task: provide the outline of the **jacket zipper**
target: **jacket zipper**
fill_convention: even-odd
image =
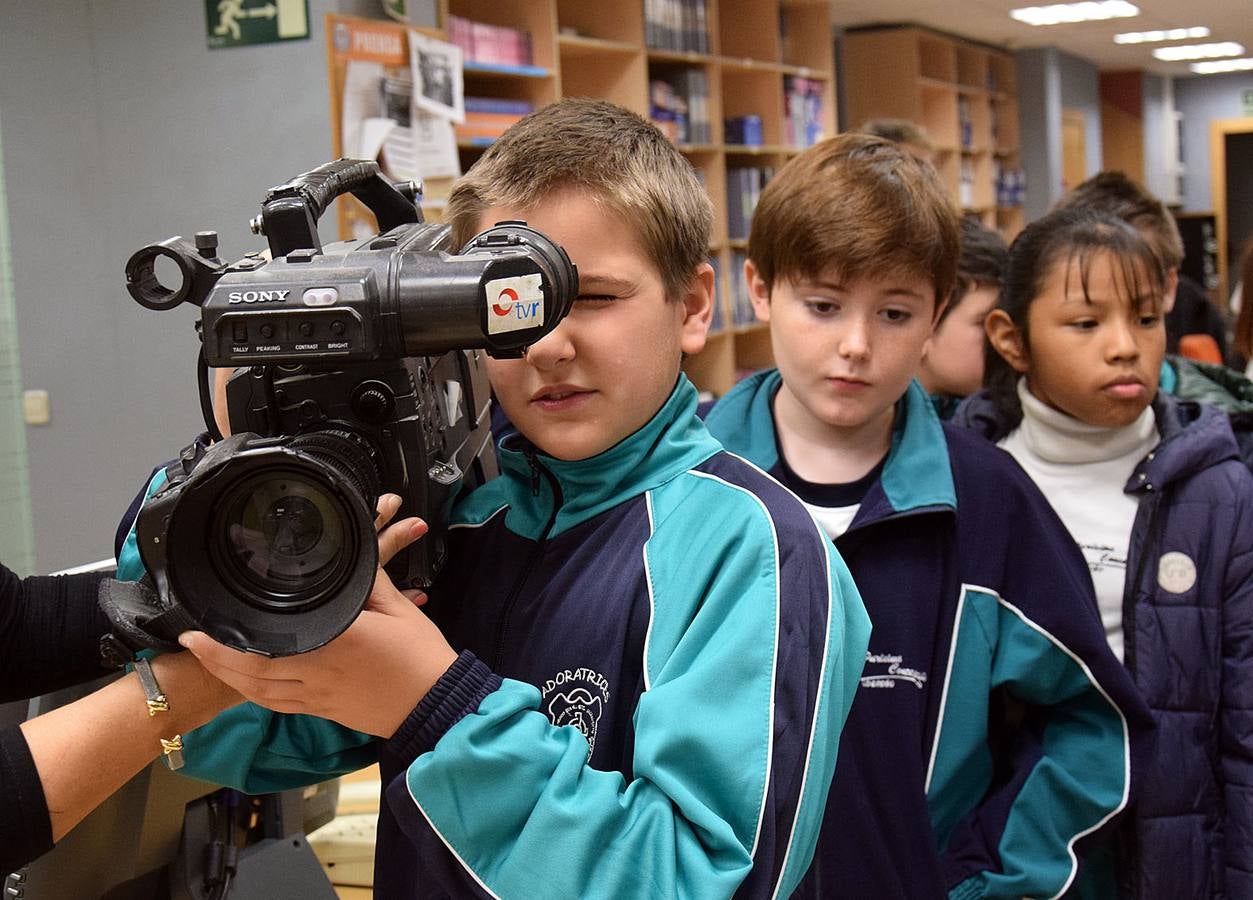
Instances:
[[[1129,577],[1125,580],[1122,615],[1124,646],[1123,663],[1135,685],[1137,664],[1135,643],[1136,607],[1138,592],[1152,548],[1156,546],[1155,526],[1162,496],[1149,487],[1150,492],[1142,497],[1133,526],[1132,535],[1141,534],[1142,539],[1138,548],[1130,547],[1127,562],[1131,563],[1131,550],[1135,550],[1137,556],[1134,567],[1128,566]],[[1118,864],[1128,876],[1122,887],[1133,896],[1139,896],[1142,889],[1140,882],[1140,843],[1134,817],[1129,816],[1122,826],[1121,852],[1116,852],[1119,857]]]
[[[543,557],[547,541],[564,501],[560,483],[550,470],[541,464],[533,451],[528,451],[525,455],[531,470],[531,488],[533,497],[540,497],[541,478],[547,479],[553,495],[553,508],[537,542],[536,548],[529,557],[505,602],[498,623],[493,657],[491,668],[498,669],[502,662],[513,609],[535,567]]]

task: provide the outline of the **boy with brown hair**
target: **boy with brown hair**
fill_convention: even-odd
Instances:
[[[1039,491],[1007,455],[972,435],[942,424],[913,374],[957,275],[958,217],[932,169],[894,145],[867,135],[846,134],[817,145],[791,160],[766,187],[754,217],[745,274],[758,318],[769,322],[777,368],[749,377],[713,407],[706,424],[725,446],[769,471],[800,496],[847,561],[875,624],[858,699],[846,724],[815,862],[798,892],[804,897],[1034,897],[1059,895],[1075,883],[1086,840],[1126,808],[1131,786],[1133,747],[1147,731],[1147,712],[1105,641],[1083,558]],[[1024,716],[1013,728],[1004,710],[1013,704]]]
[[[370,606],[342,636],[310,654],[273,660],[240,654],[193,633],[183,641],[220,678],[269,709],[324,717],[286,716],[247,704],[185,738],[186,773],[256,791],[307,783],[379,760],[384,784],[374,886],[379,896],[624,897],[789,896],[808,866],[821,821],[840,731],[862,666],[869,624],[847,570],[797,499],[754,467],[723,451],[695,416],[696,391],[679,370],[681,356],[701,349],[710,315],[712,272],[705,258],[712,212],[692,168],[656,129],[629,111],[598,101],[566,100],[531,114],[508,131],[454,189],[448,206],[458,241],[501,220],[524,219],[564,246],[581,275],[574,311],[520,359],[489,362],[492,386],[516,430],[500,441],[501,477],[463,498],[454,511],[446,566],[421,610],[400,596],[381,573]]]

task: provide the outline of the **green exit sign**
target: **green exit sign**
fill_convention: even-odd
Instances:
[[[307,0],[205,0],[206,24],[208,48],[215,49],[309,38]]]

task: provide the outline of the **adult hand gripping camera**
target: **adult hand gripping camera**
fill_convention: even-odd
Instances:
[[[231,436],[210,445],[194,443],[166,471],[168,481],[146,501],[135,524],[139,550],[152,582],[107,582],[100,599],[113,624],[112,655],[128,657],[141,647],[176,649],[177,633],[194,627],[233,647],[276,657],[314,649],[340,634],[363,608],[379,565],[374,524],[376,500],[383,491],[402,496],[400,515],[421,515],[432,529],[387,566],[400,586],[427,586],[444,562],[444,523],[454,496],[496,474],[482,351],[493,357],[515,357],[554,328],[570,309],[577,293],[578,275],[563,249],[522,222],[501,222],[453,253],[448,226],[424,223],[416,201],[417,187],[390,184],[371,161],[337,160],[269,191],[253,228],[269,240],[269,258],[254,252],[229,266],[217,258],[214,232],[172,238],[136,251],[126,265],[127,290],[144,307],[165,311],[186,302],[199,306],[201,403],[212,434],[207,367],[237,367],[226,388]],[[377,216],[381,233],[369,239],[322,245],[315,226],[326,206],[349,191]],[[182,278],[176,286],[162,285],[154,268],[160,259],[172,261]]]

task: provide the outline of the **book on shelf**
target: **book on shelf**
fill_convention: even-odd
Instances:
[[[686,68],[666,75],[655,76],[650,83],[650,118],[669,139],[680,144],[707,144],[712,142],[712,129],[709,117],[708,84],[705,71],[700,68]]]
[[[725,141],[728,145],[759,146],[763,143],[763,128],[761,116],[751,114],[732,117],[724,119],[724,129]]]
[[[528,101],[511,99],[487,97],[466,97],[464,101],[465,121],[454,127],[454,133],[459,140],[472,140],[478,138],[498,138],[508,128],[534,109],[534,104]]]
[[[532,42],[530,33],[523,30],[474,21],[450,14],[447,23],[448,40],[462,49],[465,62],[511,66],[532,66]]]
[[[1015,207],[1023,205],[1025,197],[1025,175],[1022,169],[1014,167],[1006,167],[997,162],[995,169],[996,206],[1001,207]]]
[[[710,48],[708,33],[708,20],[705,0],[645,0],[645,42],[649,49],[677,52],[709,53]]]
[[[714,334],[722,331],[725,327],[725,316],[723,308],[723,289],[720,260],[718,254],[712,254],[708,259],[714,271],[714,285],[713,308],[709,333]]]
[[[732,327],[743,327],[755,323],[756,317],[752,305],[744,270],[747,254],[742,250],[733,250],[731,254],[731,270],[729,274],[731,317]]]
[[[750,232],[752,215],[765,185],[773,175],[774,171],[772,167],[730,167],[726,170],[727,188],[727,214],[728,234],[729,240],[743,240],[748,238]]]
[[[959,200],[959,205],[964,208],[974,207],[974,161],[968,157],[962,157],[960,165]]]
[[[784,123],[786,143],[790,146],[803,148],[811,146],[823,138],[823,126],[822,121],[823,103],[822,99],[823,81],[785,74],[783,81],[785,118]]]
[[[959,137],[960,147],[965,150],[973,149],[973,123],[971,115],[969,98],[965,95],[959,95],[957,101],[959,125]]]

